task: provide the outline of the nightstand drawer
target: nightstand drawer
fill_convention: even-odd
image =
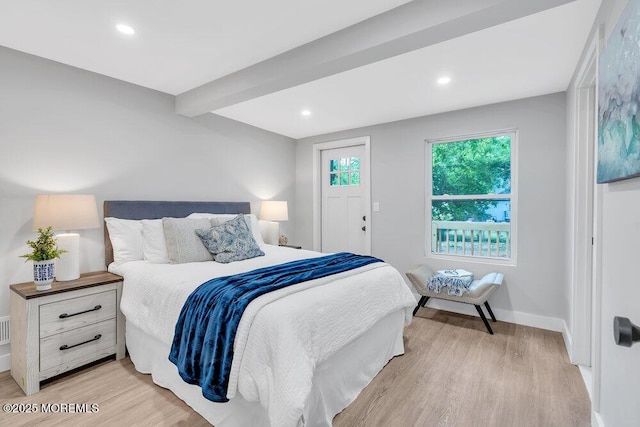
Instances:
[[[46,304],[40,306],[40,338],[44,338],[49,336],[99,322],[116,317],[116,290],[112,290],[103,292]]]
[[[104,351],[114,352],[116,341],[116,318],[112,319],[59,334],[54,335],[40,340],[40,371],[46,371],[61,365],[71,365],[75,359],[82,359],[84,363],[94,355],[96,360],[104,356]]]

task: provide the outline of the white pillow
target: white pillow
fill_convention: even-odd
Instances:
[[[136,220],[121,219],[112,217],[106,217],[105,220],[108,230],[113,250],[114,259],[114,263],[118,265],[126,262],[140,260],[144,260],[143,252],[142,225],[140,221]]]
[[[186,217],[186,218],[201,219],[211,219],[220,214],[204,213],[191,213],[191,214]]]
[[[259,246],[264,246],[265,244],[260,229],[256,215],[252,214],[245,214],[244,218],[252,232],[254,239]],[[238,215],[236,214],[223,214],[201,213],[192,213],[186,218],[209,219],[217,219],[220,225],[221,224],[234,218]]]
[[[156,219],[154,220],[141,220],[142,228],[143,252],[144,260],[151,263],[165,264],[170,262],[166,243],[162,219]]]

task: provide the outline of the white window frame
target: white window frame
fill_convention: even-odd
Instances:
[[[426,149],[425,204],[425,256],[429,258],[446,260],[505,265],[517,265],[518,197],[518,166],[517,162],[518,136],[518,129],[511,128],[487,132],[482,132],[443,138],[425,140]],[[449,254],[433,252],[431,243],[432,219],[432,200],[444,200],[505,199],[505,195],[463,195],[433,196],[432,169],[432,150],[433,144],[458,142],[467,140],[500,136],[503,135],[511,135],[511,194],[509,198],[511,202],[510,220],[511,258]]]

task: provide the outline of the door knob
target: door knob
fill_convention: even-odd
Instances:
[[[363,216],[362,219],[364,221],[366,221],[366,216]]]
[[[362,226],[362,231],[366,231],[366,226]]]
[[[628,318],[615,316],[614,319],[614,336],[616,344],[621,346],[630,347],[635,343],[640,341],[640,328],[632,323]]]

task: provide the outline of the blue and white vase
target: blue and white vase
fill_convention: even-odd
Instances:
[[[43,261],[34,261],[33,264],[34,282],[36,285],[36,290],[44,290],[51,289],[51,285],[54,280],[55,274],[55,260],[47,260]]]

